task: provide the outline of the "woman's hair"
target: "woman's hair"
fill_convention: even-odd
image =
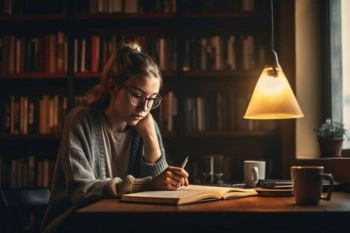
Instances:
[[[101,108],[106,108],[110,101],[110,94],[108,88],[108,82],[111,78],[118,87],[121,86],[128,80],[132,77],[139,74],[151,76],[159,78],[161,87],[162,85],[162,78],[158,66],[150,56],[140,50],[140,46],[135,43],[127,43],[129,44],[124,44],[117,50],[113,52],[113,53],[107,62],[104,68],[102,76],[101,81],[98,85],[92,87],[85,95],[82,100],[82,104],[85,105],[95,106]]]

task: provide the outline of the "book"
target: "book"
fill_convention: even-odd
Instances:
[[[190,186],[185,186],[173,191],[163,190],[165,191],[146,191],[134,193],[124,194],[119,201],[128,202],[148,203],[161,204],[180,205],[200,202],[238,198],[257,195],[256,189],[248,189],[229,187],[214,186],[196,185],[188,185]]]

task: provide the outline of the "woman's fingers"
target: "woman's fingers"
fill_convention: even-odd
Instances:
[[[167,170],[168,173],[167,173],[170,178],[176,181],[177,181],[177,186],[179,187],[185,185],[187,186],[188,184],[188,176],[189,176],[187,172],[183,169],[182,168],[169,166]]]
[[[171,171],[172,173],[176,174],[181,177],[186,178],[188,178],[189,174],[184,169],[179,167],[169,166],[167,169],[167,171]]]
[[[186,179],[185,180],[185,184],[183,185],[187,186],[189,185],[189,183],[188,178]]]
[[[170,184],[172,186],[177,187],[179,182],[179,181],[170,177],[166,177],[166,184]]]
[[[186,186],[189,184],[188,179],[188,174],[184,169],[177,167],[169,166],[163,173],[153,179],[152,182],[153,188],[161,190],[174,190],[180,187],[181,186]]]

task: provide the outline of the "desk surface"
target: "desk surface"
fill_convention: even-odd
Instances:
[[[198,212],[229,212],[233,213],[236,212],[240,213],[247,212],[326,212],[350,212],[350,193],[344,193],[340,192],[338,193],[333,193],[332,199],[330,202],[321,200],[319,206],[299,206],[295,204],[294,197],[262,197],[258,196],[227,200],[215,201],[178,206],[166,205],[142,204],[119,202],[118,200],[112,199],[103,200],[79,210],[79,214],[92,214],[102,213],[107,215],[125,213],[137,213],[139,212],[144,213],[171,212],[175,213]]]
[[[284,228],[284,230],[296,231],[301,232],[301,226],[312,227],[312,232],[322,232],[331,231],[335,228],[344,229],[349,229],[350,213],[350,193],[334,192],[330,202],[321,200],[320,205],[314,206],[299,206],[295,205],[294,197],[262,197],[258,196],[235,199],[185,205],[181,206],[126,203],[120,202],[114,199],[103,200],[81,209],[74,215],[70,224],[69,229],[73,229],[78,226],[79,232],[88,231],[98,231],[104,228],[120,226],[128,230],[125,232],[177,232],[181,231],[190,232],[218,232],[222,230],[227,230],[239,226],[249,226],[249,230],[252,232],[265,227],[269,227]]]

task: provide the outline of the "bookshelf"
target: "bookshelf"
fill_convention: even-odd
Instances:
[[[46,179],[50,179],[65,114],[78,102],[78,98],[92,85],[98,83],[103,65],[111,52],[123,40],[137,40],[144,50],[156,59],[162,71],[165,84],[161,92],[164,98],[163,106],[153,112],[161,127],[170,164],[179,164],[185,156],[190,155],[190,160],[187,167],[194,182],[200,180],[202,158],[211,154],[223,154],[225,159],[224,181],[231,182],[242,180],[242,160],[255,159],[267,161],[267,177],[276,178],[281,176],[283,159],[280,153],[287,147],[283,142],[282,132],[291,132],[292,126],[285,126],[276,121],[250,121],[241,119],[264,62],[265,49],[268,45],[267,1],[253,0],[216,1],[212,0],[191,1],[187,0],[111,0],[71,1],[55,0],[53,5],[41,4],[43,0],[22,1],[28,5],[7,5],[13,0],[6,0],[0,9],[0,20],[4,26],[0,32],[0,109],[1,113],[0,136],[0,187],[18,187],[27,186],[24,175],[11,182],[10,174],[15,174],[14,169],[21,168],[28,172],[33,160],[37,179],[33,186],[50,186]],[[32,2],[37,8],[29,7],[27,2]]]

